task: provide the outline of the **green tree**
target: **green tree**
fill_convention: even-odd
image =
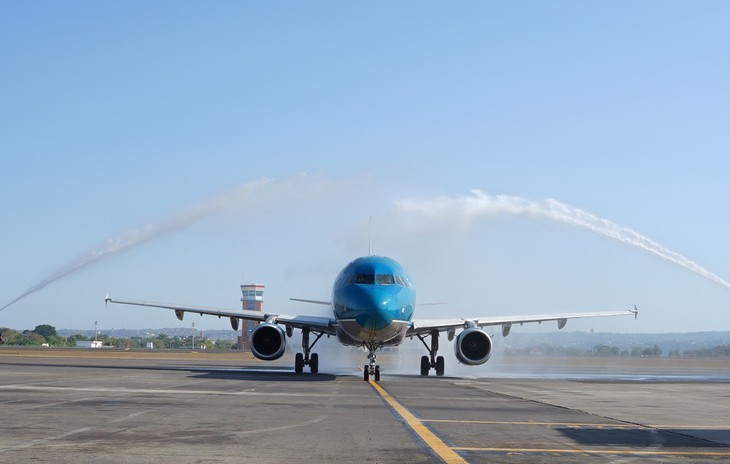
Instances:
[[[81,334],[75,334],[68,337],[67,338],[67,342],[69,346],[75,346],[77,340],[78,341],[88,341],[90,337],[87,337]]]
[[[48,339],[51,337],[57,337],[56,327],[49,325],[45,324],[36,326],[33,332],[44,337],[44,338]]]
[[[40,346],[44,343],[46,343],[46,339],[41,335],[33,331],[25,330],[16,340],[15,344],[23,346]]]
[[[161,333],[162,334],[158,334],[154,340],[154,344],[155,348],[170,348],[171,343],[171,339],[170,338],[167,334]]]
[[[13,329],[3,328],[2,331],[3,337],[7,345],[18,345],[18,339],[23,336],[17,331]]]
[[[641,353],[642,356],[661,356],[662,352],[661,348],[657,345],[652,346],[654,347],[643,349]]]
[[[229,350],[234,349],[235,345],[235,343],[229,340],[221,339],[219,339],[215,341],[214,345],[215,349],[222,350]]]
[[[596,356],[620,356],[621,354],[620,348],[613,346],[603,344],[599,344],[594,347],[594,352]]]

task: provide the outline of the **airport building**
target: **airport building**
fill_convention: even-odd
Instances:
[[[98,340],[92,340],[88,341],[76,340],[76,347],[87,348],[100,348],[103,346],[103,342]]]
[[[263,296],[265,285],[261,284],[243,284],[240,286],[242,294],[241,302],[242,302],[242,310],[262,311],[263,300]],[[238,349],[250,351],[250,334],[259,323],[256,321],[243,320],[241,323],[241,334],[238,338]]]

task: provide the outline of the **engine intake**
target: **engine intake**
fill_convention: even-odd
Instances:
[[[481,329],[477,328],[467,328],[457,336],[455,344],[455,354],[460,363],[471,365],[480,365],[485,363],[490,357],[492,349],[492,341],[489,335]]]
[[[251,350],[256,358],[269,361],[278,359],[284,354],[286,346],[286,335],[284,330],[276,324],[269,323],[265,323],[257,326],[251,333]]]

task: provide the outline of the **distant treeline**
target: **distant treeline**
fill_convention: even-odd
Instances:
[[[505,350],[505,354],[510,355],[523,355],[572,356],[593,356],[612,357],[629,356],[633,357],[662,356],[663,351],[657,344],[650,347],[642,346],[635,346],[628,350],[623,350],[616,346],[601,344],[596,345],[592,350],[573,347],[567,347],[542,344],[540,345],[517,349],[511,348]],[[730,357],[730,345],[723,344],[712,348],[705,348],[686,350],[670,350],[667,356],[674,357]]]
[[[684,357],[725,357],[730,356],[730,345],[721,345],[713,348],[706,348],[690,350],[685,350],[680,353],[679,350],[673,350],[669,352],[669,356]]]
[[[641,343],[641,340],[662,337],[656,334],[642,336],[635,334],[626,335],[610,334],[604,335],[616,338],[632,338],[633,344],[622,348],[611,343],[599,343],[590,348],[591,344],[586,344],[587,348],[579,346],[579,341],[595,335],[591,334],[569,333],[567,334],[541,334],[533,337],[556,337],[555,340],[568,341],[573,340],[573,344],[558,345],[556,341],[550,340],[536,344],[512,345],[504,348],[504,354],[510,355],[583,356],[602,356],[607,357],[630,356],[634,357],[649,356],[663,356],[665,352],[658,342],[652,345]],[[7,328],[0,328],[0,341],[9,346],[32,346],[75,347],[77,341],[87,341],[94,340],[93,332],[89,333],[64,336],[58,334],[56,328],[50,325],[37,325],[33,330],[20,331]],[[193,344],[193,335],[184,336],[160,333],[143,336],[117,336],[99,333],[97,338],[107,347],[126,348],[147,348],[150,342],[155,348],[180,349],[191,349]],[[666,341],[658,340],[662,345],[669,347],[666,357],[730,357],[730,344],[724,343],[713,347],[706,343],[704,347],[688,348],[677,347],[681,338],[687,338],[685,345],[690,343],[697,344],[702,340],[703,334],[672,334],[666,337]],[[229,331],[209,331],[210,334],[229,337],[225,338],[195,337],[195,348],[199,349],[226,350],[237,349],[236,341],[230,337],[236,333]],[[717,344],[719,338],[727,339],[730,334],[723,332],[704,334]],[[129,331],[134,334],[142,331]],[[596,337],[603,336],[595,333]]]
[[[5,345],[12,346],[41,346],[64,347],[75,347],[77,341],[91,341],[95,338],[77,333],[66,337],[58,335],[55,327],[48,325],[40,325],[31,330],[19,331],[7,328],[0,328],[0,337]],[[160,334],[150,337],[132,337],[128,338],[118,337],[112,337],[106,334],[99,334],[97,340],[102,341],[103,346],[119,348],[147,348],[149,343],[153,344],[154,348],[181,349],[192,349],[193,341],[192,335],[187,337],[175,336],[171,337],[165,334]],[[237,348],[235,341],[219,339],[217,340],[203,339],[196,337],[194,341],[197,349],[229,350]]]

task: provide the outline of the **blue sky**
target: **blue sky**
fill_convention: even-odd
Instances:
[[[192,207],[260,178],[273,179],[262,191],[200,217],[197,221],[73,273],[0,312],[0,325],[23,329],[47,322],[60,328],[123,327],[187,326],[165,311],[105,308],[101,299],[108,290],[114,296],[237,308],[241,279],[267,283],[267,308],[292,312],[320,311],[287,301],[289,297],[328,299],[332,279],[349,260],[367,251],[367,218],[374,216],[376,251],[398,258],[412,273],[422,301],[449,301],[449,306],[423,309],[426,317],[617,309],[637,304],[643,312],[637,321],[583,321],[569,324],[568,329],[643,332],[730,329],[730,291],[648,253],[548,219],[502,214],[465,221],[428,222],[398,214],[395,201],[457,199],[475,189],[539,201],[551,197],[642,233],[724,278],[730,278],[729,222],[725,200],[730,197],[729,123],[730,119],[728,2],[407,2],[357,3],[327,2],[4,2],[0,4],[0,205],[4,214],[0,234],[0,306],[58,269],[123,232],[173,221]],[[198,327],[225,328],[225,321],[195,318]]]

